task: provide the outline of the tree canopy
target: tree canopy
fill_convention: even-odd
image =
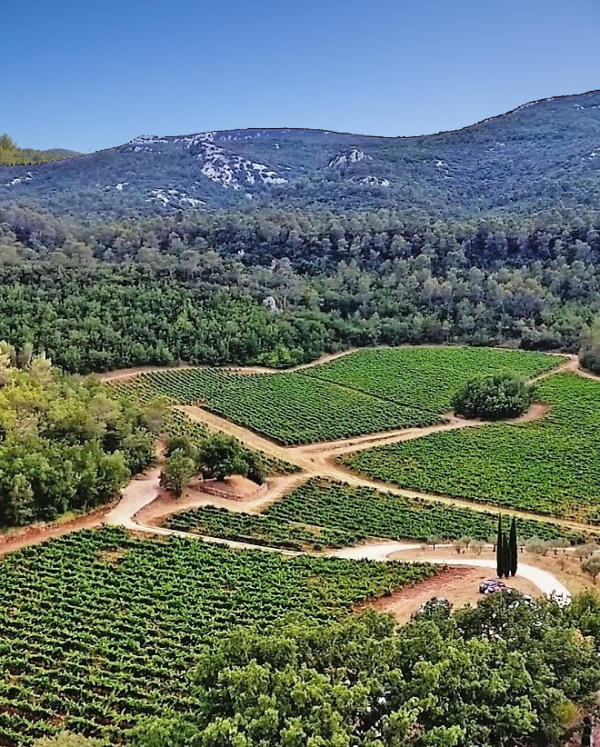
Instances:
[[[500,373],[473,379],[467,383],[454,397],[453,406],[456,413],[467,418],[480,418],[486,420],[498,420],[517,417],[521,415],[529,408],[535,397],[535,388],[524,379],[515,374],[509,373]]]
[[[174,363],[292,365],[344,347],[456,342],[480,345],[508,344],[527,349],[579,349],[581,331],[600,310],[600,214],[555,211],[532,219],[498,218],[467,222],[433,221],[394,211],[358,212],[345,215],[289,210],[209,214],[198,212],[158,218],[135,217],[110,221],[78,221],[14,205],[0,208],[0,336],[19,347],[31,342],[36,352],[44,349],[56,364],[75,373],[151,364]]]
[[[581,345],[579,351],[579,360],[582,367],[596,374],[600,374],[600,316],[582,330],[582,334]]]
[[[122,484],[133,474],[145,468],[153,459],[153,437],[147,426],[143,409],[127,402],[112,399],[99,381],[65,376],[43,355],[33,356],[26,349],[19,353],[6,343],[0,343],[0,526],[24,525],[37,520],[52,520],[68,510],[88,510],[113,498]]]
[[[266,744],[282,746],[331,745],[338,747],[466,747],[470,745],[558,745],[577,714],[577,704],[586,701],[600,684],[597,634],[600,623],[600,600],[588,594],[578,598],[570,610],[546,601],[529,603],[519,596],[496,594],[451,616],[446,605],[429,606],[410,623],[397,631],[390,617],[371,612],[324,627],[297,621],[275,631],[241,630],[203,654],[196,676],[196,687],[203,704],[199,710],[176,717],[149,721],[137,732],[136,744],[140,747],[197,745],[258,747]]]
[[[36,164],[60,160],[74,156],[79,154],[72,151],[61,149],[52,149],[44,151],[27,148],[25,149],[19,148],[15,141],[6,133],[0,135],[0,164],[12,165],[23,164]]]

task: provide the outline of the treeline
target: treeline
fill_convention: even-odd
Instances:
[[[29,341],[38,350],[45,350],[55,363],[68,371],[84,373],[147,364],[173,364],[179,361],[217,365],[255,363],[284,366],[315,358],[341,338],[326,314],[302,310],[278,313],[270,311],[247,295],[235,295],[227,290],[227,282],[190,283],[176,275],[133,266],[118,268],[100,265],[78,270],[64,270],[43,265],[0,268],[0,335],[19,347]]]
[[[322,352],[360,345],[455,342],[482,345],[508,345],[525,348],[578,350],[581,330],[600,312],[600,214],[557,213],[519,224],[502,220],[463,224],[418,221],[389,212],[347,215],[286,213],[194,215],[184,213],[172,218],[105,223],[77,222],[15,207],[0,210],[0,335],[17,345],[29,341],[69,371],[98,371],[116,367],[182,361],[213,364],[250,363],[284,366],[316,358]]]
[[[71,157],[78,154],[72,151],[62,149],[38,150],[26,148],[25,150],[19,147],[7,133],[0,135],[0,164],[8,165],[31,164],[37,164],[59,160]]]
[[[287,262],[296,270],[314,275],[323,272],[330,273],[342,263],[357,265],[361,270],[379,270],[382,263],[425,256],[429,258],[435,273],[468,267],[484,269],[517,268],[532,262],[586,262],[600,251],[600,211],[556,209],[526,217],[490,216],[476,220],[437,220],[418,211],[397,212],[383,209],[361,212],[340,213],[286,209],[206,212],[198,210],[151,217],[133,217],[110,221],[59,216],[18,205],[0,205],[0,243],[6,256],[11,245],[17,256],[46,258],[59,252],[56,261],[66,264],[94,259],[115,263],[137,262],[164,268],[178,266],[192,273],[207,251],[214,250],[247,266],[261,265],[267,267],[275,260]]]
[[[154,451],[151,424],[144,411],[132,404],[111,399],[99,381],[69,377],[54,368],[45,356],[34,356],[29,345],[18,354],[8,344],[0,343],[0,527],[25,525],[38,520],[52,520],[69,510],[89,510],[114,498],[125,481],[153,461]]]

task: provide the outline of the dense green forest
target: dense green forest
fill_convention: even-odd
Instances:
[[[94,380],[69,377],[54,368],[44,355],[34,356],[28,345],[18,353],[6,343],[0,343],[0,526],[20,526],[39,520],[52,520],[69,510],[89,510],[114,498],[122,484],[132,475],[146,467],[154,458],[154,439],[143,411],[131,403],[111,399],[102,385]]]
[[[600,683],[599,658],[600,610],[598,597],[584,594],[563,610],[554,602],[542,601],[529,604],[517,595],[495,594],[474,608],[468,607],[451,616],[447,607],[433,600],[422,614],[398,630],[391,617],[372,613],[321,626],[300,620],[271,630],[239,630],[218,644],[206,647],[196,673],[196,684],[192,691],[201,706],[175,717],[149,720],[137,730],[137,747],[233,745],[334,745],[338,747],[469,747],[477,745],[564,746],[565,732],[577,721],[578,703],[590,703]]]
[[[37,164],[55,161],[75,156],[79,154],[73,151],[62,149],[37,150],[28,148],[19,148],[7,133],[0,135],[0,164],[10,165],[27,164]]]
[[[461,223],[423,220],[388,211],[342,215],[270,211],[255,213],[182,213],[172,217],[104,222],[72,220],[14,206],[0,210],[0,336],[19,346],[29,341],[67,370],[83,372],[150,363],[264,363],[280,367],[312,359],[321,353],[350,346],[428,342],[460,342],[478,345],[504,344],[526,348],[577,350],[581,331],[600,311],[600,214],[557,211],[524,221],[500,219]]]

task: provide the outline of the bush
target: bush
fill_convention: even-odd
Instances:
[[[467,383],[454,397],[453,404],[456,413],[467,418],[479,418],[487,420],[498,420],[520,416],[527,410],[533,401],[535,394],[535,388],[522,378],[512,373],[500,373],[474,379]]]
[[[596,319],[589,327],[585,327],[582,332],[581,345],[579,352],[579,362],[582,367],[596,374],[600,374],[600,319]]]

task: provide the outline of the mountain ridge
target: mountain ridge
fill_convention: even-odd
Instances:
[[[192,208],[208,210],[283,207],[342,211],[385,208],[409,208],[440,216],[468,217],[482,213],[537,210],[553,207],[595,207],[600,201],[600,89],[583,93],[541,99],[461,129],[427,135],[405,136],[373,136],[305,128],[254,128],[215,131],[173,136],[138,136],[127,143],[90,154],[34,167],[0,167],[0,202],[19,201],[60,213],[125,215],[150,214]]]
[[[196,133],[190,133],[170,136],[146,135],[140,135],[125,143],[95,152],[99,152],[125,146],[139,138],[170,137],[184,138],[207,134],[217,134],[233,132],[249,132],[257,130],[271,132],[286,130],[305,132],[317,132],[326,134],[345,135],[354,137],[396,140],[433,137],[441,135],[456,133],[471,129],[485,123],[500,119],[535,105],[567,99],[575,99],[590,95],[600,96],[600,89],[593,89],[588,91],[576,94],[564,94],[532,100],[505,112],[491,116],[462,127],[434,132],[426,134],[410,135],[385,135],[369,134],[339,130],[334,130],[322,128],[313,128],[286,126],[276,127],[257,127],[239,128],[231,130],[209,130]]]

